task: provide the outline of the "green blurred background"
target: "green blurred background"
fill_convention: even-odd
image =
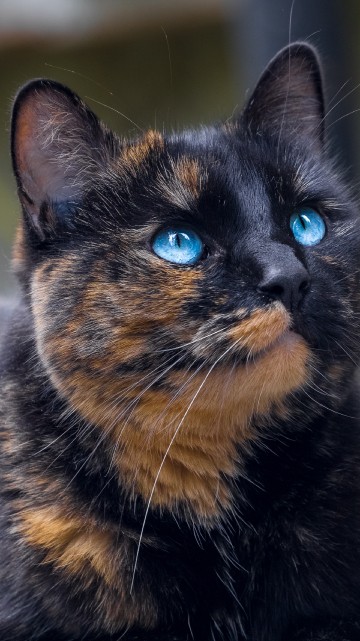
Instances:
[[[349,166],[349,175],[356,182],[359,165],[360,114],[343,118],[346,113],[358,109],[360,93],[354,90],[360,76],[358,35],[360,26],[360,9],[355,0],[344,3],[334,0],[301,0],[222,0],[0,0],[0,294],[13,293],[15,287],[10,268],[11,244],[19,213],[9,154],[9,124],[12,100],[18,88],[33,77],[50,77],[68,85],[82,96],[92,109],[112,128],[120,133],[131,135],[137,131],[128,118],[142,128],[151,127],[170,129],[227,118],[243,103],[247,91],[268,59],[290,39],[307,38],[321,49],[326,62],[330,99],[339,91],[332,105],[350,92],[332,112],[333,122],[340,118],[339,123],[331,126],[335,150],[343,164]]]

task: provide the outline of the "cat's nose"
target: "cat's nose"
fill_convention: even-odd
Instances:
[[[294,257],[290,261],[285,259],[282,264],[269,264],[264,269],[262,279],[258,286],[258,291],[266,294],[275,300],[280,300],[288,311],[292,313],[296,312],[302,299],[310,286],[310,277],[305,267]]]

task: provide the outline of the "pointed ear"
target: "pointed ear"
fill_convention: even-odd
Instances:
[[[309,139],[321,149],[324,141],[324,99],[322,87],[322,76],[318,57],[314,49],[306,43],[294,43],[280,51],[269,64],[263,73],[244,111],[243,118],[246,125],[251,131],[258,133],[265,130],[277,136],[281,134]]]
[[[18,185],[19,197],[23,208],[40,237],[45,238],[46,230],[55,227],[57,214],[63,216],[75,208],[90,185],[91,177],[108,163],[111,147],[111,136],[101,124],[95,115],[71,90],[56,82],[48,80],[34,80],[21,89],[15,100],[12,121],[12,158],[14,171]]]

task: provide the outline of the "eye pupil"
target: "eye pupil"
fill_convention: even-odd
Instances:
[[[296,241],[305,246],[310,246],[317,245],[324,238],[326,231],[325,222],[318,212],[310,208],[303,208],[303,209],[293,214],[290,218],[290,227]]]
[[[180,237],[178,233],[176,233],[175,236],[175,244],[177,248],[180,248],[181,244]]]

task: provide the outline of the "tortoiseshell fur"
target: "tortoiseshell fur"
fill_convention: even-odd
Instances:
[[[301,42],[281,51],[265,71],[242,114],[232,122],[171,135],[151,131],[128,143],[107,130],[71,90],[49,80],[35,80],[21,90],[13,107],[12,156],[23,214],[14,249],[14,263],[22,288],[22,297],[8,323],[1,347],[1,456],[0,641],[360,641],[360,419],[356,369],[360,358],[359,315],[360,230],[357,205],[332,166],[324,145],[324,111],[317,54]],[[155,232],[177,224],[197,231],[205,245],[204,253],[195,265],[178,265],[159,258],[150,247]],[[308,204],[323,215],[328,230],[320,244],[309,247],[297,243],[290,229],[290,214]],[[299,274],[305,274],[298,289],[293,283]]]

